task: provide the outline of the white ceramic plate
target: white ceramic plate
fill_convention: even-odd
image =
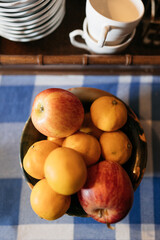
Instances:
[[[14,30],[10,30],[10,32],[8,29],[6,30],[2,28],[1,29],[1,35],[5,35],[4,34],[8,36],[9,37],[16,37],[17,39],[22,38],[28,36],[26,37],[30,37],[40,34],[44,31],[44,29],[46,30],[52,26],[52,25],[56,24],[59,19],[63,14],[64,10],[64,0],[60,2],[62,2],[62,3],[56,13],[47,21],[43,24],[42,24],[39,26],[32,29],[19,31]]]
[[[62,2],[62,0],[58,0],[58,4],[56,4],[44,14],[43,13],[40,17],[30,21],[22,22],[10,22],[0,21],[0,29],[5,29],[10,31],[11,30],[22,30],[31,29],[36,27],[44,23],[45,22],[55,14],[59,8]]]
[[[0,29],[5,29],[5,31],[10,31],[8,32],[16,30],[17,31],[23,31],[36,28],[37,27],[43,24],[51,18],[56,14],[54,9],[54,12],[53,9],[50,9],[47,13],[47,14],[41,16],[37,21],[33,20],[28,23],[30,24],[26,23],[16,25],[11,23],[9,23],[5,24],[0,22]]]
[[[55,3],[49,10],[47,8],[47,12],[46,12],[40,16],[35,18],[35,19],[30,20],[30,21],[25,19],[25,21],[19,21],[22,20],[20,17],[18,23],[17,21],[13,22],[12,20],[12,22],[4,21],[1,20],[0,22],[0,26],[5,28],[8,29],[13,29],[13,27],[16,29],[28,29],[32,28],[32,27],[35,23],[35,26],[42,24],[45,20],[51,16],[52,16],[56,13],[62,2],[62,0],[57,0]]]
[[[33,34],[28,34],[24,36],[21,36],[20,38],[15,35],[14,35],[3,33],[0,35],[3,37],[13,41],[26,42],[37,40],[42,38],[45,37],[50,34],[55,30],[56,30],[61,23],[64,17],[65,13],[65,0],[64,0],[62,5],[63,5],[61,9],[61,14],[58,15],[59,17],[56,23],[55,21],[54,21],[45,28],[44,29]]]
[[[33,14],[35,12],[40,10],[47,5],[50,0],[40,0],[35,3],[30,5],[28,5],[23,8],[14,8],[8,9],[4,8],[0,8],[0,16],[9,17],[18,17],[25,16],[29,14]],[[55,3],[56,0],[54,0]]]
[[[21,17],[9,17],[1,16],[0,14],[0,21],[11,22],[13,22],[17,24],[19,23],[26,22],[30,21],[34,19],[38,19],[42,14],[44,14],[56,4],[58,5],[59,1],[57,0],[58,1],[54,1],[50,0],[46,6],[39,11],[36,12],[26,16],[24,15]]]
[[[4,0],[0,2],[0,7],[9,8],[18,8],[23,7],[27,5],[35,2],[35,0],[18,0],[12,1],[14,0],[6,1],[8,0]]]
[[[64,16],[61,16],[61,17],[54,27],[50,29],[46,32],[40,35],[36,36],[32,38],[29,38],[25,37],[27,38],[18,39],[14,37],[12,37],[14,38],[10,37],[4,35],[3,37],[8,39],[12,41],[19,42],[28,42],[38,40],[47,36],[57,29],[59,25],[60,25],[62,21]],[[65,16],[65,13],[64,14]]]

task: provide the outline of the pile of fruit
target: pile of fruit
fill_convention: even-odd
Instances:
[[[134,193],[131,181],[127,173],[122,165],[130,159],[132,152],[132,144],[127,135],[121,130],[127,121],[127,109],[123,102],[111,95],[99,97],[91,104],[89,112],[85,112],[84,107],[78,97],[69,91],[57,88],[50,88],[41,92],[36,96],[32,106],[31,119],[34,126],[39,132],[46,136],[45,140],[35,142],[28,150],[23,160],[23,167],[28,174],[34,178],[39,179],[32,189],[30,199],[31,206],[37,215],[47,220],[54,220],[64,215],[70,207],[72,196],[76,195],[79,203],[86,215],[100,222],[109,224],[118,222],[127,215],[132,206]]]

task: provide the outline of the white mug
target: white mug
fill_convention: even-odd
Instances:
[[[89,33],[92,37],[92,38],[96,40],[99,47],[103,47],[105,43],[105,45],[116,45],[122,42],[128,36],[129,36],[137,26],[144,14],[144,3],[140,0],[86,0],[86,15],[88,23],[88,29]]]
[[[83,30],[79,29],[72,31],[69,35],[71,44],[76,47],[87,50],[88,51],[92,53],[101,54],[113,54],[118,53],[124,50],[130,43],[134,37],[136,31],[136,27],[133,31],[123,42],[117,45],[111,46],[105,45],[102,47],[98,46],[97,42],[89,35],[87,26],[88,28],[87,18],[85,18],[83,25]],[[83,42],[77,40],[76,36],[80,36],[83,40],[84,38],[84,43],[81,43]]]

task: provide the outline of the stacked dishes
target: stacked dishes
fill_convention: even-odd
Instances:
[[[53,32],[61,23],[64,17],[65,13],[65,0],[4,0],[0,2],[0,35],[3,37],[13,41],[26,42],[30,41],[37,40],[46,36]]]

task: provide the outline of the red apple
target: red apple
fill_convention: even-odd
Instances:
[[[78,197],[81,205],[85,212],[91,217],[99,222],[105,223],[109,224],[118,222],[125,217],[128,213],[132,206],[134,194],[133,188],[129,177],[125,170],[117,163],[109,161],[104,160],[88,168],[88,175],[87,180],[84,186],[78,193]]]
[[[45,90],[41,92],[36,96],[32,106],[31,117],[33,124],[38,131],[45,135],[50,137],[61,138],[71,135],[79,129],[83,121],[84,117],[84,111],[83,106],[79,99],[73,94],[69,91],[57,88],[51,88]]]

